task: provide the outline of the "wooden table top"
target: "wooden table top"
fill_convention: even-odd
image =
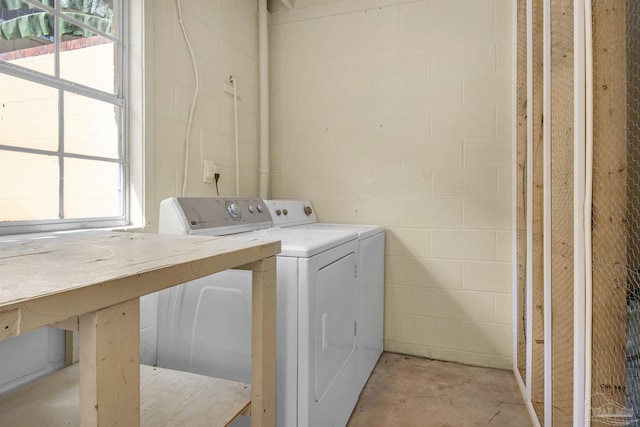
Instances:
[[[0,339],[106,307],[197,278],[264,259],[280,252],[280,242],[264,240],[248,235],[228,237],[168,235],[123,232],[84,231],[39,235],[28,235],[0,238]]]

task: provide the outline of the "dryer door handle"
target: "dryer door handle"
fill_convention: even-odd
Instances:
[[[328,312],[324,312],[322,316],[322,350],[326,350],[328,346],[327,339],[327,322]]]

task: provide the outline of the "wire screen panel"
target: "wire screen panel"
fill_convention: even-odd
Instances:
[[[573,358],[574,332],[573,328],[574,316],[574,246],[573,242],[574,178],[574,103],[573,0],[551,1],[550,79],[551,113],[550,121],[551,129],[551,190],[551,216],[550,220],[551,262],[550,268],[551,276],[551,341],[552,410],[553,426],[573,426]]]
[[[626,399],[625,408],[629,417],[629,425],[640,426],[640,2],[628,0],[626,6],[626,15],[625,19],[626,27],[626,79],[619,79],[626,82],[627,100],[626,134],[627,176],[627,225],[628,229],[627,246],[626,292],[627,300],[626,315],[625,390]],[[620,336],[618,340],[618,344],[622,341]]]
[[[516,93],[517,123],[516,148],[517,152],[516,199],[516,214],[517,252],[516,256],[517,268],[517,305],[516,309],[517,353],[517,368],[522,379],[526,384],[526,327],[527,323],[526,298],[526,269],[527,247],[527,224],[526,220],[527,204],[527,173],[527,79],[527,53],[526,0],[517,0],[517,82]]]
[[[593,77],[593,177],[592,230],[592,323],[590,412],[591,424],[595,426],[611,425],[612,419],[622,425],[637,425],[639,383],[636,358],[640,353],[636,349],[640,328],[637,314],[637,273],[640,269],[640,232],[638,208],[640,204],[640,158],[638,154],[640,133],[634,123],[637,119],[637,107],[640,103],[636,82],[640,82],[640,70],[637,65],[638,39],[637,19],[639,6],[637,1],[611,0],[599,0],[592,3]],[[636,50],[631,54],[630,45]]]

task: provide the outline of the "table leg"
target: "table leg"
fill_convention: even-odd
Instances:
[[[276,418],[275,409],[276,357],[276,260],[274,256],[242,267],[241,268],[253,271],[252,302],[252,340],[251,344],[252,360],[251,396],[251,427],[275,427]]]
[[[80,418],[82,426],[110,426],[115,425],[137,427],[140,422],[139,407],[140,403],[139,356],[139,298],[80,316],[79,325],[80,391]]]

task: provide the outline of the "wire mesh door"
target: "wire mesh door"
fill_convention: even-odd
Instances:
[[[593,76],[593,174],[592,237],[591,360],[590,378],[592,386],[587,391],[589,404],[587,416],[593,426],[621,425],[640,426],[640,160],[640,1],[600,0],[592,4]]]
[[[517,31],[516,82],[516,164],[514,195],[516,206],[516,311],[514,369],[536,422],[546,426],[640,426],[640,0],[545,0],[541,2],[518,0],[516,4]],[[583,224],[581,210],[591,221]],[[591,196],[591,204],[582,205]]]

